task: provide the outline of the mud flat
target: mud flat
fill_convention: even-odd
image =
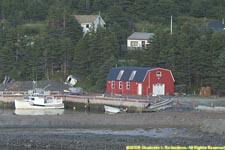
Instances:
[[[66,149],[85,150],[123,150],[129,145],[138,145],[155,146],[176,145],[180,146],[199,145],[203,145],[207,146],[209,145],[216,146],[224,144],[225,137],[221,136],[217,136],[216,134],[204,134],[200,132],[193,129],[183,132],[184,136],[179,133],[173,133],[175,137],[169,137],[163,136],[159,137],[156,135],[151,137],[142,135],[117,135],[109,133],[103,134],[99,133],[76,131],[72,129],[67,130],[63,129],[58,130],[52,129],[28,129],[24,131],[24,129],[6,129],[1,131],[0,138],[1,139],[0,144],[1,149],[15,149],[19,150],[26,149],[43,149],[62,150]],[[156,132],[161,132],[160,129]]]
[[[127,145],[144,145],[148,146],[153,145],[177,145],[181,146],[204,145],[218,146],[225,145],[225,137],[223,133],[218,134],[220,130],[225,131],[223,126],[218,126],[217,119],[219,124],[225,120],[225,113],[189,111],[191,112],[166,112],[144,113],[129,113],[109,115],[110,114],[95,114],[83,113],[67,114],[52,116],[28,116],[6,115],[0,115],[0,145],[1,149],[55,149],[97,150],[121,150],[125,149]]]
[[[225,112],[210,112],[198,111],[192,108],[195,106],[201,105],[210,106],[212,103],[216,106],[225,106],[225,99],[203,99],[188,97],[175,97],[173,98],[176,103],[172,108],[161,112],[147,113],[124,113],[111,115],[107,114],[89,113],[80,112],[58,115],[37,115],[33,116],[29,115],[21,115],[23,116],[4,114],[0,115],[0,149],[14,150],[35,149],[40,149],[65,150],[69,149],[84,150],[124,150],[128,146],[136,145],[139,146],[163,146],[167,145],[176,146],[225,146]],[[68,104],[72,106],[76,104],[74,103]]]

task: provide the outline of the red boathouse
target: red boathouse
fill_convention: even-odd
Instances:
[[[108,74],[106,84],[106,93],[113,94],[135,95],[144,95],[142,96],[151,95],[155,96],[158,95],[170,95],[174,94],[174,83],[175,81],[173,76],[171,70],[161,68],[139,67],[132,67],[122,66],[120,67],[112,68]]]

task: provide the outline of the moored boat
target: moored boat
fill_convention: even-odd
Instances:
[[[63,99],[61,98],[59,98],[59,99],[52,96],[45,96],[33,95],[35,96],[31,96],[25,97],[25,98],[21,100],[17,100],[16,98],[15,103],[15,108],[18,109],[63,109],[64,107]]]

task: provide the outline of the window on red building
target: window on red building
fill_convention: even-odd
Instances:
[[[122,81],[119,81],[119,89],[122,89]]]
[[[130,89],[130,82],[126,82],[126,89]]]
[[[159,71],[156,72],[156,77],[161,77],[162,75],[163,74]]]
[[[111,88],[114,89],[115,87],[115,81],[112,81],[111,84]]]

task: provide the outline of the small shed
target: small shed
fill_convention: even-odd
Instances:
[[[174,83],[175,81],[173,76],[171,70],[162,68],[140,67],[134,67],[123,66],[119,67],[111,68],[108,74],[106,84],[106,93],[111,94],[140,95],[144,96],[149,95],[157,96],[155,95],[170,95],[174,94]]]

